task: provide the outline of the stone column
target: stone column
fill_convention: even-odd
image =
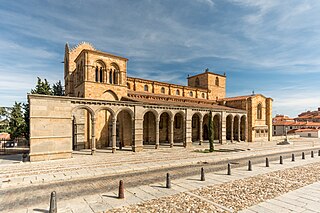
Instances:
[[[185,148],[191,148],[192,146],[192,111],[188,109],[187,109],[185,114],[184,121],[184,125],[183,125],[185,133],[184,136],[184,144]]]
[[[95,134],[95,126],[96,120],[93,114],[91,118],[92,126],[92,131],[91,133],[92,137],[91,142],[91,155],[94,155],[96,151],[96,147]]]
[[[155,149],[158,149],[159,147],[159,125],[160,119],[158,118],[156,118],[156,142]]]
[[[143,150],[143,117],[142,113],[144,110],[143,106],[134,106],[134,114],[133,123],[134,121],[133,130],[133,136],[134,144],[132,148],[133,148],[133,152],[138,152]]]
[[[241,119],[239,117],[238,122],[238,134],[237,141],[240,142],[241,140],[241,125],[240,127],[241,123]]]
[[[231,127],[230,125],[231,131],[231,135],[230,139],[231,143],[233,142],[234,134],[234,117],[232,117],[231,120]]]
[[[113,117],[112,120],[112,153],[115,153],[116,149],[116,118]]]
[[[219,137],[219,143],[221,144],[225,144],[226,142],[226,114],[225,112],[221,112],[220,120],[220,124],[219,126],[220,128],[219,132],[220,130],[219,134],[220,132]]]
[[[199,128],[199,145],[202,145],[203,139],[203,119],[201,116],[199,123],[200,127]]]
[[[174,144],[174,127],[173,129],[174,125],[174,118],[171,118],[170,121],[170,147],[172,148]]]
[[[247,121],[247,117],[245,117],[244,125],[245,125],[244,131],[245,129],[244,134],[244,141],[247,142],[248,140],[248,128]]]

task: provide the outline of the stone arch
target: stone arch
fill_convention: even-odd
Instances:
[[[193,142],[198,141],[200,141],[200,127],[201,129],[200,125],[201,113],[193,113],[192,118],[192,140]]]
[[[90,107],[83,105],[78,105],[71,110],[72,118],[72,140],[73,150],[89,149],[93,147],[94,147],[92,143],[92,122],[95,118],[95,113]]]
[[[226,118],[226,140],[231,140],[232,138],[232,133],[233,129],[232,128],[233,116],[232,114],[228,114]]]
[[[105,149],[109,147],[112,147],[112,130],[113,120],[116,119],[116,115],[113,109],[109,107],[105,106],[102,106],[95,111],[96,117],[96,127],[95,125],[96,133],[96,145],[97,149]]]
[[[155,119],[159,119],[159,115],[158,111],[154,110],[156,109],[149,109],[151,108],[147,109],[142,113],[142,118],[143,118],[145,114],[149,112],[153,113],[153,114],[155,117]]]
[[[240,131],[239,133],[240,127],[240,117],[238,114],[234,116],[233,132],[233,140],[239,141],[240,139]]]
[[[116,113],[116,120],[117,118],[116,125],[116,143],[119,148],[131,146],[132,147],[134,143],[133,138],[134,140],[134,137],[133,132],[134,134],[133,127],[134,115],[133,111],[129,108],[123,107],[125,108],[120,108]]]
[[[122,84],[122,81],[120,73],[120,69],[117,63],[113,62],[110,63],[109,76],[109,83],[112,84]]]
[[[219,113],[215,113],[213,116],[214,132],[214,140],[218,140],[220,143],[221,139],[221,114]]]
[[[166,110],[165,110],[158,114],[160,115],[159,120],[159,142],[162,143],[167,143],[168,145],[169,141],[170,125],[171,116],[170,113],[172,114],[172,113]]]
[[[114,101],[118,101],[119,99],[116,93],[111,90],[107,90],[102,94],[101,98],[105,99],[103,100]]]
[[[185,121],[184,117],[185,113],[183,111],[179,111],[175,113],[173,119],[173,142],[176,143],[184,143],[184,139],[185,125]]]
[[[94,64],[95,74],[95,81],[98,82],[104,82],[104,72],[106,69],[106,64],[101,60],[97,60],[97,62],[96,60]]]
[[[156,127],[158,119],[158,112],[152,109],[147,109],[143,114],[143,145],[155,145],[156,143]]]
[[[209,113],[205,113],[203,116],[203,122],[202,126],[203,130],[202,132],[203,136],[202,135],[203,139],[204,140],[209,140],[209,134],[208,130],[209,124]]]

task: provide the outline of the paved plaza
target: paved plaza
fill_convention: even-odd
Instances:
[[[200,151],[194,151],[206,148],[208,144],[200,146],[195,145],[195,150],[190,150],[180,147],[168,148],[164,147],[159,150],[150,149],[140,153],[135,153],[122,151],[112,154],[108,151],[101,152],[94,156],[88,155],[81,153],[74,154],[74,158],[70,159],[58,160],[46,162],[28,163],[4,163],[0,165],[1,169],[1,177],[2,183],[0,192],[5,196],[1,196],[1,203],[6,204],[7,201],[12,202],[19,197],[6,196],[6,191],[10,189],[19,189],[23,187],[30,189],[37,186],[38,188],[46,184],[64,182],[72,179],[85,181],[89,177],[103,177],[107,175],[123,174],[127,173],[143,171],[147,172],[154,169],[167,168],[202,162],[213,163],[225,159],[231,160],[242,157],[256,156],[260,154],[266,154],[279,153],[285,151],[294,151],[309,147],[315,150],[320,149],[320,142],[317,140],[311,140],[298,139],[292,145],[282,146],[277,146],[275,142],[247,144],[241,143],[222,145],[215,146],[219,151],[212,153],[204,153]],[[280,165],[278,160],[270,162],[270,167],[266,168],[264,163],[253,165],[253,171],[249,172],[246,167],[232,168],[232,176],[226,175],[226,169],[216,172],[206,173],[206,182],[199,181],[199,175],[180,178],[173,177],[171,190],[164,187],[165,181],[165,172],[162,181],[134,187],[126,187],[125,193],[126,197],[124,200],[117,199],[117,190],[102,190],[106,185],[100,185],[101,190],[89,195],[76,194],[67,199],[59,200],[58,203],[59,212],[101,212],[124,206],[135,205],[138,203],[149,202],[153,199],[164,198],[181,193],[188,193],[184,195],[199,200],[206,205],[212,206],[222,212],[233,211],[227,207],[207,199],[207,198],[193,192],[195,190],[250,177],[299,166],[320,162],[320,158],[316,152],[314,158],[310,158],[310,153],[306,153],[306,160],[302,160],[298,156],[296,162],[292,162],[288,159],[284,159],[284,164]],[[11,208],[9,212],[44,212],[48,210],[50,191],[46,190],[39,195],[46,198],[47,202],[19,204],[16,208]],[[253,206],[247,210],[249,212],[263,209],[267,209],[262,202],[261,206]],[[57,193],[58,199],[66,188],[57,189]],[[19,195],[21,196],[30,196],[30,192]],[[72,186],[68,186],[67,189],[72,190]],[[118,179],[111,184],[118,183]],[[320,185],[314,185],[314,188]]]

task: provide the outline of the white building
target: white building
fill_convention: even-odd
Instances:
[[[319,135],[320,130],[318,129],[299,129],[295,131],[295,132],[296,135],[300,135],[300,137],[307,137],[316,138],[320,138],[320,133]]]

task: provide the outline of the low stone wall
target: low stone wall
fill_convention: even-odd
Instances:
[[[272,136],[272,137],[274,141],[283,140],[287,137],[285,136]],[[288,139],[293,139],[300,138],[300,136],[298,135],[288,135],[288,137],[287,135]]]

